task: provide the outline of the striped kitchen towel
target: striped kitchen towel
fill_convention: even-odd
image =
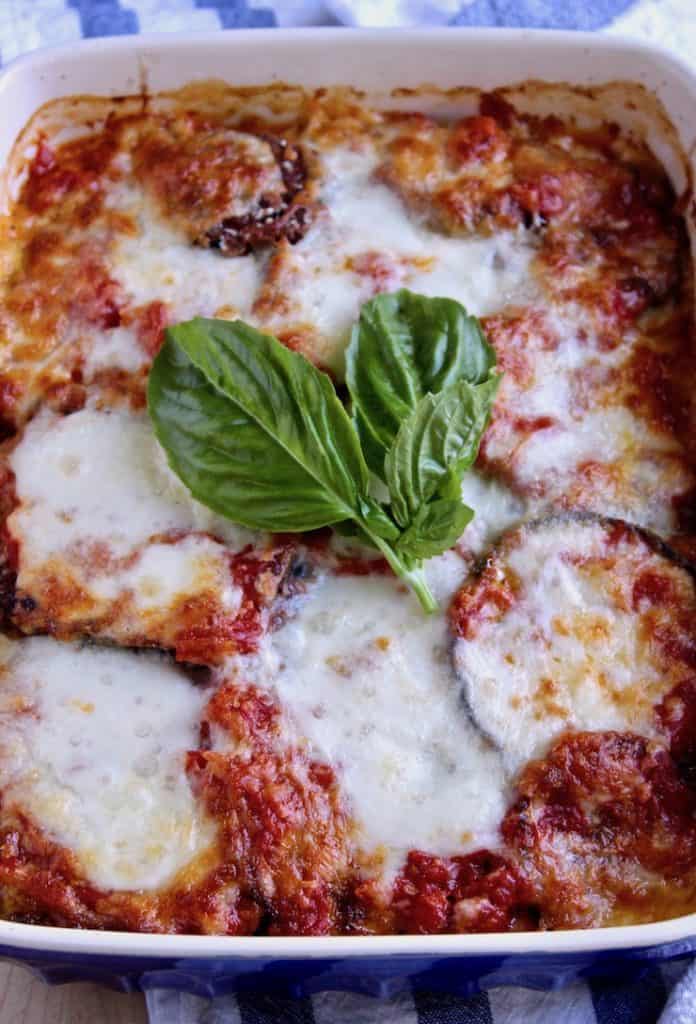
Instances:
[[[637,982],[617,984],[606,981],[575,984],[567,988],[548,992],[502,987],[468,998],[430,993],[405,994],[393,999],[380,1000],[360,994],[328,992],[297,1000],[255,995],[229,995],[212,1000],[165,990],[155,990],[147,992],[147,1003],[152,1024],[321,1024],[658,1024],[696,1024],[696,965],[691,967],[682,962],[648,969]]]

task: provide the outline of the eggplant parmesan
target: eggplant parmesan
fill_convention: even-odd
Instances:
[[[163,96],[65,99],[40,112],[15,146],[0,233],[0,914],[16,921],[139,931],[287,935],[464,932],[586,927],[656,920],[696,909],[696,415],[691,261],[683,205],[645,140],[613,123],[531,112],[509,94],[466,95],[467,114],[453,116],[454,98],[400,94],[381,105],[343,88],[308,93],[290,86],[237,90],[210,83]],[[453,545],[425,562],[424,577],[440,608],[428,616],[381,554],[341,529],[286,533],[242,527],[199,503],[169,466],[146,409],[148,378],[168,326],[196,317],[246,321],[327,372],[343,395],[347,346],[363,302],[400,289],[457,301],[479,320],[503,374],[490,421],[460,492],[476,515]]]
[[[557,516],[512,530],[458,593],[450,609],[454,636],[453,658],[473,718],[515,768],[544,753],[556,737],[568,730],[603,729],[633,732],[652,737],[660,731],[654,710],[665,696],[688,681],[692,671],[688,655],[691,625],[696,614],[696,574],[669,550],[625,522],[586,515]]]
[[[61,418],[46,409],[35,416],[9,457],[17,505],[6,521],[8,542],[15,554],[16,578],[13,622],[25,632],[41,631],[66,638],[93,634],[127,646],[145,645],[173,649],[179,659],[206,664],[228,653],[249,648],[262,629],[264,612],[288,567],[291,546],[277,544],[216,518],[195,502],[166,465],[145,415],[125,409],[106,411],[86,408]]]

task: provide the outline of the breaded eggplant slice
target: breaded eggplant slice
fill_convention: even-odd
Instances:
[[[217,664],[232,654],[251,652],[260,642],[297,548],[293,539],[280,540],[236,526],[197,503],[169,468],[145,414],[129,410],[84,409],[62,418],[46,410],[35,417],[9,455],[1,499],[11,511],[0,535],[0,596],[15,626],[24,633],[47,633],[65,640],[87,635],[124,646],[154,646],[175,651],[179,660],[203,665]]]
[[[137,154],[136,173],[156,199],[163,215],[181,228],[194,244],[216,249],[226,256],[246,255],[261,246],[277,243],[284,237],[293,244],[303,237],[311,222],[311,213],[303,198],[308,176],[303,151],[284,138],[219,128],[192,132],[176,122],[159,126],[143,138]]]
[[[627,730],[649,737],[660,732],[654,706],[692,674],[696,665],[696,587],[694,570],[655,537],[622,521],[581,512],[536,520],[507,533],[479,569],[457,593],[450,612],[454,662],[470,712],[481,730],[501,749],[508,767],[514,770],[531,758],[543,756],[557,736],[567,730]]]

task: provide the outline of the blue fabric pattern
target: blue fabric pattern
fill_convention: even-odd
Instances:
[[[36,46],[70,42],[76,39],[135,34],[142,31],[174,31],[219,28],[269,28],[276,25],[334,24],[340,19],[355,24],[434,22],[468,26],[495,26],[592,30],[613,28],[668,45],[696,61],[696,0],[470,0],[459,7],[450,0],[325,0],[270,0],[266,7],[255,0],[0,0],[0,64]],[[227,995],[214,1001],[169,990],[148,990],[147,1002],[152,1024],[376,1024],[657,1024],[696,1024],[696,968],[679,964],[663,964],[629,980],[595,980],[560,991],[540,992],[509,988],[464,998],[448,995],[418,992],[380,1002],[354,993],[327,993],[298,1000],[249,994]]]
[[[217,12],[222,28],[228,29],[237,28],[262,28],[273,27],[277,24],[274,12],[269,9],[249,9],[244,0],[194,0],[198,9],[212,9]]]
[[[241,1019],[241,1024],[265,1024],[269,1021],[282,1021],[288,1024],[315,1024],[311,1001],[307,998],[294,1000],[277,997],[240,994],[237,998],[237,1006]]]
[[[451,995],[422,992],[414,994],[414,1003],[417,1015],[418,1024],[495,1024],[492,1014],[488,996],[484,993],[480,993],[466,1000]]]
[[[586,0],[579,2],[556,0],[476,0],[464,7],[454,18],[452,24],[463,26],[480,26],[503,25],[507,27],[594,30],[603,27],[632,6],[633,0]]]
[[[74,0],[68,0],[68,6],[78,10],[82,34],[86,38],[133,34],[139,33],[139,26],[137,16],[133,11],[121,7],[117,0]]]
[[[618,982],[591,982],[590,987],[597,1020],[602,1024],[652,1024],[657,1021],[666,1001],[667,993],[665,982],[658,968],[647,970],[638,980]]]

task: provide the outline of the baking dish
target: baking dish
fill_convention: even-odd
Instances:
[[[313,87],[335,84],[353,85],[389,102],[424,107],[435,101],[440,112],[464,109],[468,98],[461,86],[487,89],[527,81],[566,82],[583,90],[575,97],[578,108],[640,129],[666,167],[678,193],[690,198],[691,158],[696,132],[689,115],[696,95],[696,78],[671,58],[649,48],[585,35],[515,31],[365,32],[310,30],[265,34],[238,32],[183,40],[172,37],[102,40],[22,58],[4,72],[0,84],[5,120],[0,139],[0,162],[6,163],[16,137],[31,116],[47,101],[74,94],[119,95],[173,89],[197,79],[219,78],[242,86],[281,81]],[[684,956],[696,949],[696,914],[666,922],[589,931],[481,935],[300,938],[170,936],[82,931],[0,922],[0,956],[25,962],[50,982],[90,980],[121,988],[173,987],[203,995],[258,988],[300,995],[328,989],[343,989],[390,996],[406,985],[464,993],[498,984],[556,987],[582,975],[632,973],[649,961]],[[524,92],[524,103],[556,111],[561,98],[532,86]],[[669,123],[649,98],[619,84],[594,92],[594,88],[610,83],[632,82],[658,97],[668,114]],[[407,92],[426,84],[452,93],[420,92],[416,100]],[[684,209],[693,235],[694,211],[685,200]]]

